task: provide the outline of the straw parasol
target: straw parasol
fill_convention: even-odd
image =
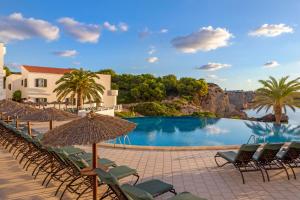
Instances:
[[[16,127],[17,129],[19,126],[19,117],[21,117],[32,114],[39,111],[39,109],[31,107],[32,106],[24,105],[21,104],[19,105],[14,109],[10,111],[5,113],[5,116],[13,116],[15,117]],[[29,126],[28,129],[28,133],[31,134],[31,131]]]
[[[23,106],[19,103],[14,101],[8,100],[1,100],[0,104],[1,120],[3,117],[3,113],[6,113],[11,112],[22,107]],[[9,116],[8,117],[9,119]]]
[[[53,121],[63,121],[67,120],[74,119],[78,118],[78,116],[74,114],[67,112],[51,107],[49,108],[38,109],[38,111],[30,114],[31,115],[26,115],[20,118],[21,120],[28,121],[33,121],[44,122],[49,121],[49,123],[50,131],[53,127]]]
[[[93,152],[93,158],[92,173],[93,169],[97,168],[97,156],[96,143],[104,141],[115,138],[122,135],[126,134],[133,130],[137,126],[133,123],[120,118],[97,114],[93,112],[90,112],[84,117],[70,122],[55,128],[47,132],[43,137],[42,141],[44,145],[53,146],[83,145],[92,144]],[[97,179],[96,174],[91,173],[90,175],[93,175],[93,199],[96,199],[97,193]]]

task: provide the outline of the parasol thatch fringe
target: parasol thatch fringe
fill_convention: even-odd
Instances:
[[[11,100],[1,100],[0,103],[0,112],[9,112],[14,110],[14,109],[22,107],[22,104]]]
[[[26,105],[19,104],[18,106],[17,106],[13,109],[5,113],[5,116],[13,116],[17,117],[15,116],[21,117],[32,114],[39,111],[39,109],[34,108],[30,106]]]
[[[104,141],[115,138],[122,135],[126,134],[133,130],[137,125],[133,123],[120,118],[103,115],[91,113],[86,116],[82,118],[75,120],[55,128],[47,132],[44,136],[42,141],[44,145],[53,146],[84,145],[98,143]]]
[[[63,121],[78,118],[78,116],[74,114],[67,112],[51,107],[51,108],[40,109],[36,112],[29,114],[31,115],[26,115],[20,118],[20,120],[29,121],[36,121],[43,122],[52,120],[55,121]]]

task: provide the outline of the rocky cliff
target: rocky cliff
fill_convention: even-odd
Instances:
[[[226,91],[226,92],[228,95],[230,104],[234,105],[238,110],[249,109],[251,102],[253,102],[253,101],[255,97],[255,93],[252,91]]]
[[[217,85],[209,82],[208,87],[208,94],[204,96],[199,98],[199,103],[202,111],[211,112],[216,114],[222,117],[239,117],[245,119],[247,118],[247,115],[230,102],[229,95],[224,91]]]

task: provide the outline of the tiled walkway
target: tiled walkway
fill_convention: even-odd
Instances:
[[[99,155],[115,161],[119,165],[127,165],[138,170],[141,177],[140,181],[155,178],[163,180],[174,185],[177,192],[188,191],[199,196],[212,200],[219,199],[224,199],[228,200],[235,199],[247,200],[258,199],[284,199],[300,200],[300,180],[294,180],[291,176],[291,180],[287,180],[285,174],[279,171],[275,171],[271,172],[271,182],[263,183],[260,173],[254,172],[245,174],[246,184],[243,185],[240,175],[233,167],[229,165],[222,168],[216,168],[213,157],[216,151],[156,151],[116,149],[108,148],[99,148]],[[6,200],[19,199],[31,200],[50,199],[57,199],[53,195],[56,188],[52,186],[46,189],[41,186],[41,180],[34,180],[29,173],[20,168],[18,162],[14,160],[10,154],[0,148],[0,199]],[[167,199],[171,194],[167,194],[157,199]],[[134,181],[126,178],[123,182]],[[300,169],[296,170],[300,179]],[[64,198],[68,200],[74,198]]]
[[[242,184],[242,181],[239,172],[229,165],[222,168],[217,168],[213,157],[217,151],[152,151],[130,150],[121,149],[99,148],[99,155],[116,161],[120,165],[127,165],[138,170],[138,172],[141,176],[141,181],[154,178],[157,178],[173,184],[178,192],[187,191],[191,192],[199,196],[214,200],[224,199],[228,200],[235,199],[247,200],[258,199],[277,199],[286,200],[284,199],[296,200],[300,200],[300,169],[295,169],[299,179],[295,181],[291,176],[291,180],[287,180],[286,175],[280,171],[271,171],[271,182],[264,183],[259,172],[252,172],[245,174],[246,184]],[[165,200],[168,196],[166,195],[161,198]]]
[[[50,200],[54,200],[59,199],[54,197],[54,193],[56,188],[53,187],[45,188],[41,186],[41,182],[39,179],[35,180],[32,177],[29,172],[27,172],[21,169],[17,161],[13,159],[10,153],[8,153],[1,148],[0,149],[0,200],[40,200],[45,199]]]

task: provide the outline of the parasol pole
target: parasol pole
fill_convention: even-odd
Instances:
[[[27,123],[28,129],[28,135],[30,135],[31,137],[32,133],[31,128],[31,124],[29,120]]]
[[[97,144],[95,143],[94,142],[92,148],[93,154],[93,158],[92,162],[93,160],[92,164],[93,170],[97,168]],[[97,177],[95,174],[93,177],[93,200],[96,200],[97,198],[97,189],[98,185],[97,181]]]
[[[49,123],[49,129],[52,130],[53,128],[53,120],[50,120]]]
[[[16,115],[15,124],[17,130],[19,127],[18,115],[17,117]]]

